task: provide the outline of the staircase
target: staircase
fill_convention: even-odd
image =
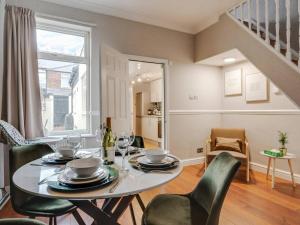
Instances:
[[[228,15],[237,21],[243,26],[253,33],[267,45],[271,47],[275,53],[284,56],[287,61],[289,62],[300,71],[300,56],[299,52],[300,40],[300,0],[246,0],[228,10]]]

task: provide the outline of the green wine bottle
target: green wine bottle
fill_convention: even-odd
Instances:
[[[107,117],[106,122],[106,130],[103,139],[103,143],[102,145],[104,153],[103,156],[104,164],[109,165],[114,163],[114,154],[115,140],[114,136],[112,132],[111,125],[111,118],[109,117]]]

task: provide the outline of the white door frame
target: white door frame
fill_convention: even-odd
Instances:
[[[164,66],[163,86],[164,88],[164,147],[168,150],[170,145],[169,140],[169,92],[169,69],[170,61],[166,59],[164,59],[148,57],[133,55],[127,55],[129,61],[137,61],[149,63],[154,63],[163,64]]]

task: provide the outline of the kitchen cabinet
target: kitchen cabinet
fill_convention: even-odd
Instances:
[[[158,141],[158,117],[149,116],[146,116],[142,117],[142,135],[143,137],[151,140]]]
[[[151,82],[150,87],[151,92],[150,95],[151,102],[162,102],[163,100],[163,79],[157,79],[159,80],[155,80]]]

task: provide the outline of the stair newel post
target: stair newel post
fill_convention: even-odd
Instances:
[[[250,30],[251,28],[251,5],[249,4],[251,4],[250,0],[247,0],[248,10],[248,26]]]
[[[290,0],[286,0],[286,13],[287,17],[286,22],[287,29],[286,33],[287,43],[287,47],[286,56],[288,60],[291,60],[291,14],[290,16],[291,11],[290,4]]]
[[[265,42],[268,44],[270,44],[269,29],[269,0],[265,0]]]
[[[259,6],[259,0],[256,0],[256,22],[257,30],[257,34],[260,38],[260,18],[259,13],[260,15]]]
[[[300,0],[298,0],[298,10],[299,24],[299,35],[298,33],[299,37],[299,48],[298,53],[299,51],[298,67],[300,70]]]
[[[280,27],[279,20],[279,0],[275,0],[275,6],[276,12],[275,10],[276,18],[276,39],[275,48],[279,53],[280,51],[280,36],[279,31]]]

